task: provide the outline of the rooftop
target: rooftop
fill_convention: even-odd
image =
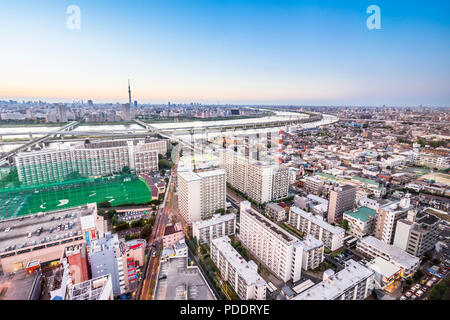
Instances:
[[[193,222],[193,228],[201,229],[212,225],[222,223],[227,221],[236,219],[236,215],[231,213],[232,214],[228,214],[220,215],[218,214],[213,216],[212,218],[204,220],[201,220]]]
[[[58,243],[67,239],[80,236],[83,229],[82,223],[83,219],[92,216],[97,206],[87,205],[74,208],[30,215],[19,218],[4,220],[0,220],[0,255],[7,252],[11,252],[22,249],[27,250],[33,247]]]
[[[246,208],[245,211],[247,213],[261,224],[268,230],[269,230],[286,243],[290,245],[300,241],[300,240],[289,233],[277,225],[251,208]],[[241,204],[242,206],[242,201]]]
[[[348,289],[367,278],[373,275],[373,271],[365,267],[359,263],[349,259],[346,263],[346,268],[342,270],[303,292],[293,298],[293,300],[333,300],[337,298],[341,295]]]
[[[39,289],[40,291],[40,284],[39,279],[41,276],[41,272],[35,272],[27,276],[26,270],[24,269],[17,272],[6,275],[0,277],[0,300],[29,300],[34,290]],[[35,287],[39,284],[39,288]]]
[[[388,279],[390,278],[400,271],[400,268],[396,266],[390,262],[380,257],[376,257],[371,261],[366,264],[366,266],[374,271],[379,274],[380,274]]]
[[[355,211],[351,212],[346,212],[345,214],[350,216],[354,218],[362,221],[365,222],[372,218],[376,217],[377,213],[376,211],[367,207],[364,206],[359,208]]]
[[[311,213],[306,212],[303,210],[297,207],[293,206],[292,208],[291,206],[291,212],[298,214],[305,218],[309,220],[313,223],[334,234],[346,233],[345,232],[345,230],[339,227],[329,224],[325,221],[317,217]]]
[[[400,265],[404,266],[408,269],[417,264],[420,259],[404,251],[403,250],[392,245],[387,244],[384,242],[372,236],[368,236],[359,240],[360,241],[366,243],[371,246],[389,255],[391,261]]]
[[[73,285],[73,286],[69,294],[70,300],[102,300],[102,295],[109,282],[111,284],[111,276],[109,273],[108,275],[102,276]],[[108,298],[109,296],[108,294],[107,296],[103,296],[103,298]],[[108,285],[111,286],[111,293],[112,291],[112,284]]]
[[[318,248],[324,245],[322,241],[317,239],[311,235],[309,234],[308,233],[302,242],[303,244],[303,250],[306,251],[313,249]]]
[[[187,266],[187,257],[174,257],[167,260],[168,261],[161,262],[159,276],[158,274],[159,279],[156,286],[155,293],[155,300],[216,300],[216,299],[209,286],[197,266]],[[165,275],[165,279],[160,278]]]

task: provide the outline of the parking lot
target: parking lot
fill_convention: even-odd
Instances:
[[[422,277],[422,279],[416,283],[411,285],[407,291],[400,297],[400,300],[426,300],[428,294],[437,283],[438,283],[448,275],[449,268],[441,268],[440,273],[441,277],[437,276],[433,274],[429,273]]]

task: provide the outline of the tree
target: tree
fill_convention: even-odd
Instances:
[[[220,208],[216,210],[215,213],[217,214],[221,214],[221,215],[225,214],[225,209],[224,208]]]
[[[124,166],[122,169],[122,174],[129,174],[130,172],[130,168],[128,166]]]
[[[105,201],[103,202],[97,203],[97,207],[100,208],[107,208],[111,207],[111,203],[109,201]]]
[[[348,220],[343,219],[340,221],[340,225],[344,230],[348,231],[349,229],[349,225]]]
[[[419,268],[416,273],[415,273],[413,277],[415,281],[417,281],[422,278],[422,277],[424,274]]]
[[[145,239],[149,236],[150,236],[151,233],[153,228],[152,225],[148,224],[146,224],[141,230],[141,235],[140,233],[141,238]]]

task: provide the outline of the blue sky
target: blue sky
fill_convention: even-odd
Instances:
[[[142,1],[8,1],[0,0],[0,98],[37,98],[53,100],[127,101],[127,78],[132,80],[133,97],[140,102],[182,102],[272,104],[344,105],[431,105],[450,106],[450,1],[359,0],[236,1],[172,0]],[[381,30],[369,30],[366,26],[367,6],[377,4],[381,10]],[[71,3],[81,8],[81,30],[68,30],[66,9]]]

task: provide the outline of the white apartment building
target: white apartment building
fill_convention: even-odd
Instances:
[[[307,270],[314,269],[318,267],[322,263],[324,259],[324,245],[322,241],[318,240],[311,235],[307,235],[302,242],[303,244],[303,250],[302,269]]]
[[[375,228],[376,218],[377,212],[374,210],[367,207],[361,207],[356,210],[350,211],[343,214],[343,219],[348,221],[349,231],[350,234],[358,238],[364,237],[364,236],[373,234]]]
[[[334,251],[344,246],[343,240],[345,236],[345,230],[339,227],[329,224],[320,217],[314,215],[310,212],[306,212],[295,206],[291,208],[289,216],[289,224],[303,233],[312,235],[315,238],[322,241],[326,247],[333,251]]]
[[[390,245],[372,236],[368,236],[363,238],[358,241],[356,249],[365,255],[371,258],[380,257],[392,263],[403,270],[403,277],[408,277],[412,275],[416,272],[419,267],[420,259],[392,245]]]
[[[253,200],[258,203],[265,203],[282,199],[288,197],[289,183],[289,169],[286,167],[275,165],[245,157],[245,156],[231,150],[220,150],[220,167],[227,172],[227,182],[234,188],[247,195]]]
[[[120,172],[124,166],[141,173],[154,171],[158,171],[158,151],[152,147],[153,142],[149,145],[143,141],[133,140],[118,140],[115,141],[84,142],[69,146],[64,146],[56,148],[52,148],[31,152],[21,152],[16,156],[15,161],[18,170],[18,174],[20,181],[28,185],[40,184],[63,180],[70,174],[77,172],[83,176],[102,176]],[[159,148],[155,144],[154,148]]]
[[[218,209],[226,209],[226,171],[218,169],[220,170],[215,170],[199,172],[198,173],[189,171],[181,172],[178,173],[178,206],[181,214],[187,223],[191,224],[191,223],[205,219],[209,219]]]
[[[227,214],[223,215],[217,214],[212,216],[212,218],[204,220],[196,221],[192,223],[192,229],[193,235],[201,244],[205,243],[209,245],[211,240],[225,236],[235,235],[236,225],[236,214]]]
[[[256,264],[252,261],[247,262],[242,257],[230,244],[230,239],[226,236],[211,240],[211,258],[218,268],[222,279],[228,282],[242,300],[248,300],[252,299],[257,300],[265,300],[267,283],[257,272],[258,268]]]
[[[253,209],[249,201],[244,201],[240,203],[240,229],[239,238],[246,249],[262,262],[272,273],[285,282],[292,280],[295,282],[301,279],[301,273],[303,249],[303,245],[301,241]]]
[[[282,207],[275,203],[268,203],[265,208],[265,214],[273,218],[277,221],[281,221],[285,219],[286,217],[286,210]]]
[[[296,296],[291,300],[364,300],[371,294],[374,288],[374,272],[354,260],[347,260],[345,269],[344,269],[335,274],[328,276],[321,282],[317,284]]]
[[[27,184],[41,184],[62,179],[70,174],[74,171],[72,160],[71,150],[66,149],[62,150],[58,149],[47,149],[44,151],[37,151],[20,153],[16,156],[15,161],[17,167],[19,180]]]
[[[409,197],[405,197],[399,201],[393,202],[386,205],[380,207],[377,211],[377,215],[375,229],[375,237],[379,239],[388,244],[392,244],[394,239],[397,223],[397,221],[401,219],[406,218],[409,210],[413,209],[413,207],[410,203]]]

